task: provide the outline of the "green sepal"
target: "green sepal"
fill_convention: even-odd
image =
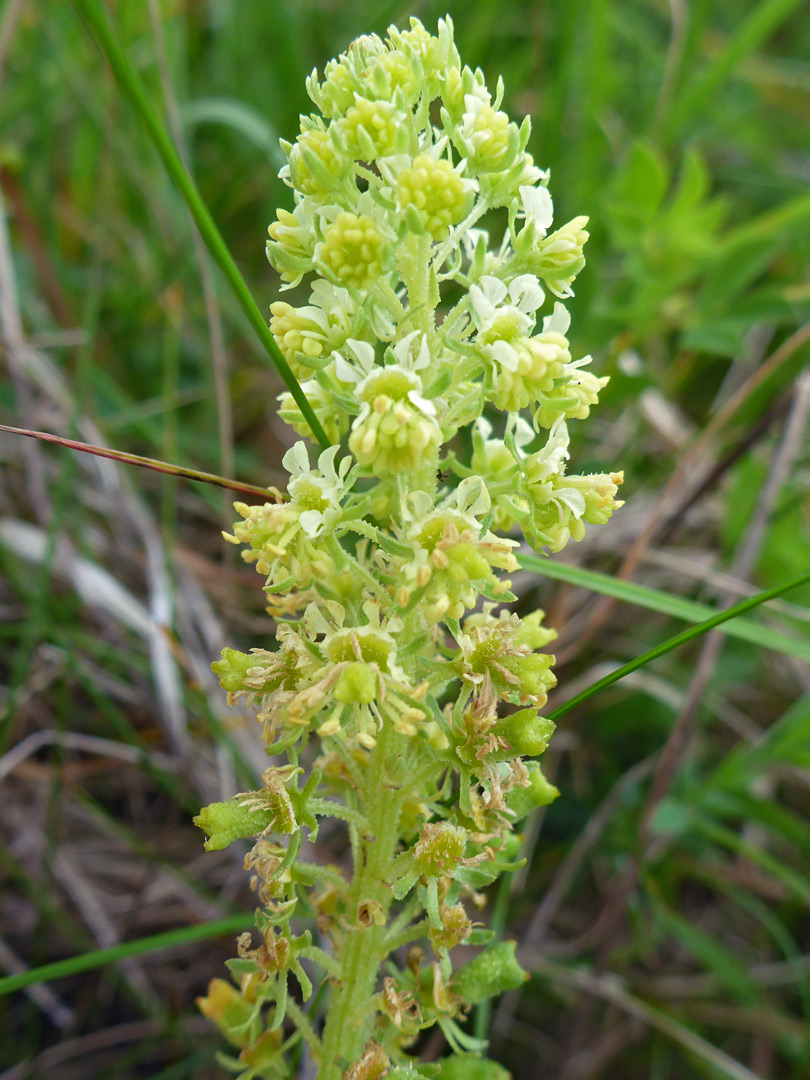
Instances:
[[[450,385],[452,380],[452,372],[450,368],[445,367],[430,384],[424,388],[424,394],[429,400],[442,395]]]
[[[279,595],[288,591],[295,585],[295,577],[291,575],[279,582],[268,585],[268,583],[261,588],[268,594]]]
[[[502,602],[513,602],[518,599],[516,595],[510,591],[506,590],[496,591],[496,582],[483,579],[478,579],[471,583],[478,592],[486,599],[497,603]]]

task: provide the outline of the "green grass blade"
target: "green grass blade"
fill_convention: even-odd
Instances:
[[[211,215],[199,194],[172,141],[149,101],[136,73],[116,39],[109,21],[98,0],[74,0],[77,7],[109,64],[119,85],[146,129],[172,181],[187,205],[206,245],[223,274],[276,369],[298,405],[317,441],[326,449],[330,444],[304,393],[281,353]]]
[[[715,612],[709,605],[678,596],[673,596],[646,586],[612,577],[606,574],[534,555],[520,555],[519,560],[525,568],[544,576],[588,589],[640,607],[692,622],[702,621],[713,616]],[[722,626],[722,633],[805,660],[810,662],[810,643],[770,629],[752,620],[735,618]]]
[[[0,978],[0,996],[4,995],[31,985],[70,976],[77,973],[108,965],[131,957],[204,940],[222,935],[235,933],[247,929],[249,916],[243,913],[218,920],[176,929],[107,948],[89,952]]]
[[[727,83],[733,71],[744,58],[756,50],[801,4],[801,0],[761,0],[739,24],[716,59],[700,74],[690,82],[670,113],[669,122],[670,130],[674,130],[705,109],[711,98],[723,84]]]
[[[663,655],[695,638],[704,634],[725,622],[799,586],[810,581],[810,571],[788,582],[761,592],[683,631],[637,657],[586,688],[550,713],[549,718],[554,720],[600,691]]]
[[[278,168],[287,162],[281,151],[277,134],[260,113],[247,103],[232,99],[211,97],[197,99],[188,103],[181,111],[181,118],[184,125],[191,127],[201,124],[222,124],[239,133],[250,142]]]
[[[705,932],[688,920],[669,908],[653,894],[650,894],[656,923],[706,970],[712,972],[725,989],[728,995],[750,1005],[756,1004],[759,998],[758,986],[751,977],[745,964],[714,935]]]
[[[734,831],[704,817],[695,816],[692,827],[711,841],[746,859],[782,884],[785,888],[806,905],[810,903],[810,879],[765,850],[737,835]]]
[[[651,1005],[624,989],[619,979],[610,975],[597,976],[583,969],[569,967],[539,955],[522,955],[518,957],[531,974],[569,988],[585,991],[614,1004],[629,1014],[635,1016],[679,1045],[701,1062],[729,1080],[762,1080],[759,1076],[661,1009]]]
[[[731,750],[708,780],[708,784],[714,788],[742,787],[748,784],[753,776],[779,761],[789,761],[794,765],[802,765],[802,752],[810,742],[810,692],[801,697],[774,723],[762,732],[762,736],[753,744],[744,743]]]

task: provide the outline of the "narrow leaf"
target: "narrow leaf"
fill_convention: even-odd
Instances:
[[[76,5],[102,52],[105,56],[120,87],[143,124],[157,151],[171,180],[186,203],[203,240],[223,274],[276,369],[298,405],[317,441],[326,449],[330,444],[309,402],[279,349],[208,209],[202,200],[171,139],[152,106],[137,75],[116,38],[107,16],[99,0],[75,0]]]
[[[70,976],[76,973],[104,966],[134,956],[204,940],[247,929],[245,913],[206,923],[190,926],[127,942],[108,948],[88,952],[5,977],[0,978],[0,996],[31,985]]]
[[[527,554],[519,556],[519,560],[525,568],[546,577],[589,589],[631,604],[691,622],[697,622],[712,617],[715,612],[709,605],[659,591],[649,587],[555,560]],[[734,618],[722,626],[722,632],[757,645],[810,661],[810,643],[773,630],[752,620]]]
[[[142,456],[85,443],[44,432],[14,427],[0,424],[0,431],[34,438],[78,451],[128,464],[134,465],[165,474],[216,485],[239,493],[257,496],[264,501],[273,496],[271,490],[248,484],[245,484],[205,472]]]
[[[755,608],[761,604],[805,583],[810,581],[810,571],[788,582],[761,592],[685,630],[632,660],[591,685],[548,714],[550,720],[555,720],[583,701],[661,656],[720,625],[726,621]]]

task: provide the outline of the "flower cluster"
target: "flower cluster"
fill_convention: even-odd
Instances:
[[[276,637],[245,653],[227,648],[213,667],[230,700],[255,711],[270,755],[288,754],[289,764],[263,770],[260,787],[204,809],[197,819],[212,851],[252,836],[245,862],[260,901],[259,945],[246,936],[232,965],[239,989],[216,979],[201,1006],[239,1053],[229,1064],[243,1079],[286,1076],[284,1025],[296,1026],[322,1080],[404,1075],[417,1032],[438,1023],[453,1052],[438,1075],[450,1078],[458,1055],[490,1073],[478,1055],[485,1046],[458,1026],[470,1005],[524,981],[511,943],[494,944],[470,915],[485,902],[480,889],[517,865],[516,823],[557,794],[534,759],[544,752],[555,726],[541,713],[555,680],[543,614],[508,611],[522,536],[539,550],[557,551],[616,510],[622,474],[567,474],[570,421],[586,419],[606,384],[571,347],[565,301],[584,262],[585,217],[552,229],[554,214],[547,175],[528,154],[529,120],[516,125],[502,108],[503,85],[490,92],[481,73],[461,65],[448,19],[434,36],[413,19],[409,28],[359,39],[307,83],[316,112],[301,119],[300,135],[283,146],[294,205],[270,226],[266,252],[285,289],[308,288],[306,303],[273,302],[269,328],[333,445],[313,462],[303,439],[286,454],[287,492],[270,490],[264,505],[235,504],[240,518],[228,535],[263,577]],[[303,839],[315,840],[323,817],[337,819],[347,830],[352,869],[299,857]],[[301,960],[320,967],[331,987],[308,1017],[287,994],[291,974],[307,1001],[313,986]],[[289,394],[283,394],[279,414],[303,438],[311,437],[305,418]],[[471,962],[455,967],[450,954],[460,944],[488,946]],[[314,913],[319,942],[292,927]],[[381,964],[403,945],[411,945],[406,965]],[[502,236],[490,237],[491,219],[507,223]],[[464,427],[472,437],[451,443]]]

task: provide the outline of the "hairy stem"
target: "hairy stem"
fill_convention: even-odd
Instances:
[[[401,740],[390,723],[384,723],[371,754],[366,772],[361,811],[370,824],[370,833],[362,838],[355,866],[348,907],[356,922],[344,933],[338,954],[342,975],[332,994],[323,1033],[321,1057],[317,1080],[338,1080],[344,1070],[340,1063],[348,1064],[357,1059],[370,1033],[373,1016],[364,1008],[374,992],[378,970],[388,950],[384,944],[385,926],[361,921],[366,912],[374,912],[387,920],[392,894],[383,878],[397,845],[400,803],[387,772],[387,765],[397,752],[397,745]],[[358,1022],[357,1017],[364,1012],[368,1019]]]

